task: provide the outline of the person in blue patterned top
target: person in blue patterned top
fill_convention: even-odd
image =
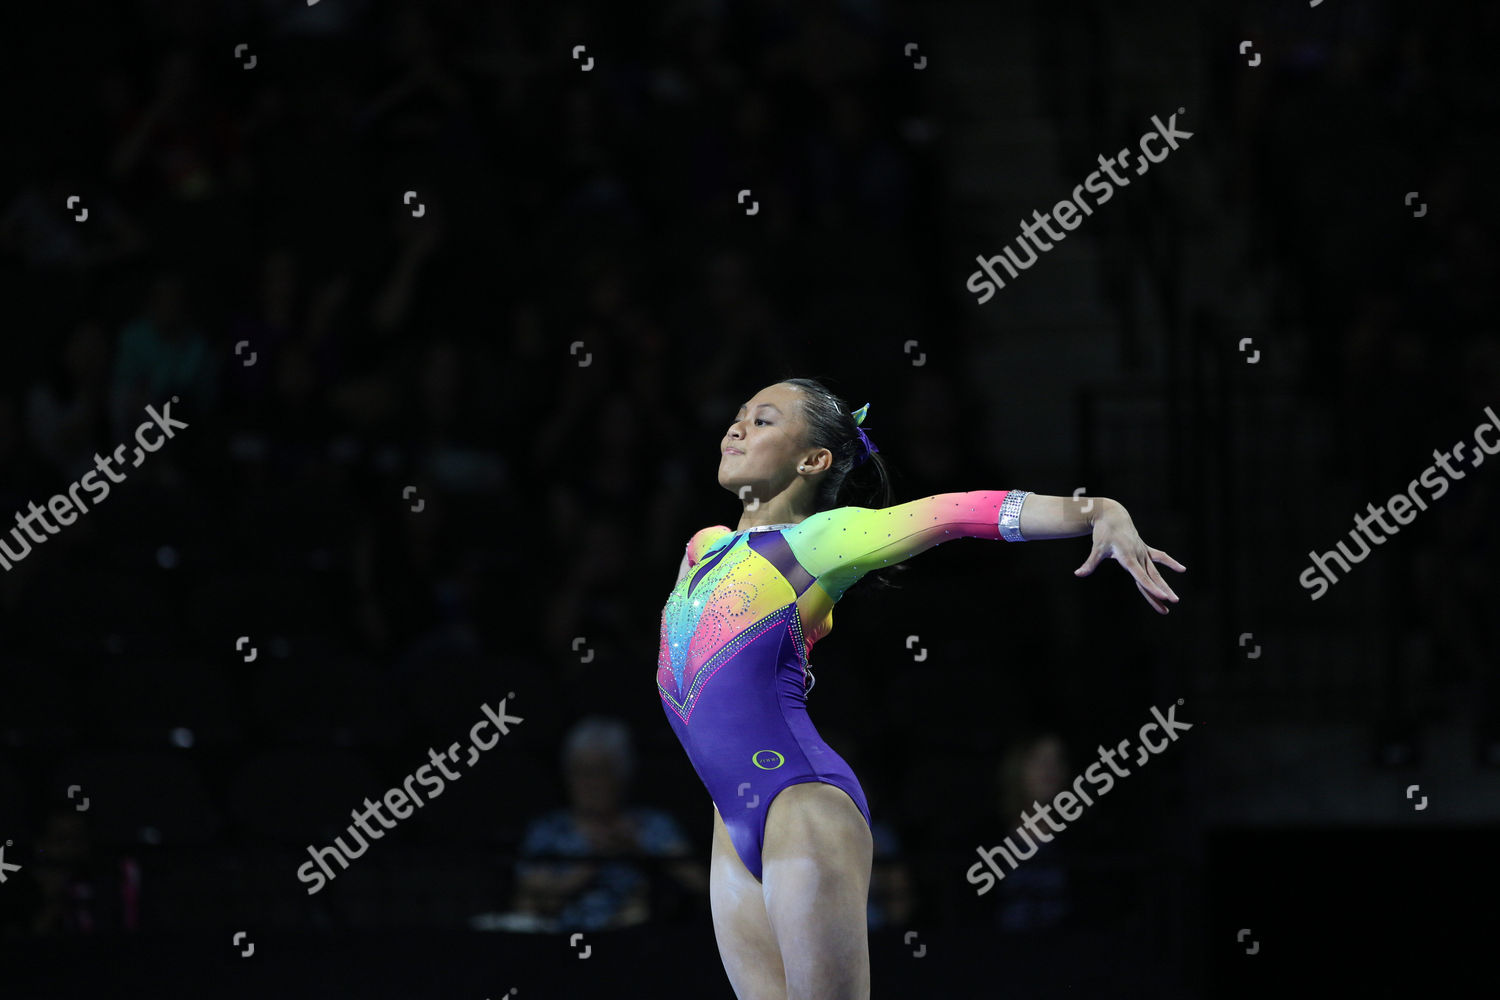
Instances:
[[[574,725],[566,741],[562,756],[571,806],[537,817],[528,826],[519,851],[523,858],[550,855],[620,855],[621,861],[596,862],[518,861],[515,909],[538,918],[550,929],[561,931],[591,931],[635,925],[649,919],[649,874],[627,860],[633,856],[688,857],[692,848],[679,824],[666,812],[654,808],[624,806],[624,794],[635,765],[628,728],[618,719],[593,715]],[[695,895],[706,898],[709,876],[700,863],[688,859],[665,870]]]

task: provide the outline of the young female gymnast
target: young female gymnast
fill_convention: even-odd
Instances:
[[[852,413],[818,381],[798,378],[770,385],[741,407],[722,440],[718,481],[745,504],[737,531],[718,524],[693,534],[662,615],[657,684],[665,713],[715,805],[709,898],[716,937],[728,978],[739,1000],[869,1000],[870,986],[866,909],[872,859],[869,810],[860,784],[843,759],[821,740],[807,713],[810,648],[831,631],[833,606],[859,578],[961,536],[1016,541],[1092,535],[1093,550],[1074,575],[1087,576],[1104,558],[1114,558],[1131,573],[1147,602],[1162,615],[1177,597],[1152,562],[1185,571],[1175,558],[1142,542],[1124,506],[1105,498],[1082,499],[1003,490],[945,493],[881,509],[835,505],[848,474],[878,451],[860,426],[869,404]],[[891,499],[882,458],[876,458],[882,494]]]

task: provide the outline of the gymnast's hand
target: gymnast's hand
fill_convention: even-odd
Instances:
[[[1164,551],[1147,546],[1139,536],[1132,521],[1123,506],[1114,504],[1093,521],[1092,539],[1093,547],[1088,559],[1074,572],[1079,577],[1090,575],[1101,560],[1107,557],[1116,559],[1135,579],[1136,585],[1149,604],[1162,615],[1170,613],[1162,601],[1178,602],[1179,598],[1163,579],[1153,563],[1164,563],[1180,573],[1187,569]]]

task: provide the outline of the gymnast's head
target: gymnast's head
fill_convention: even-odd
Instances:
[[[868,404],[856,411],[815,378],[790,378],[768,385],[743,403],[730,422],[720,444],[718,482],[742,501],[747,521],[753,524],[792,522],[843,505],[879,507],[889,506],[892,493],[886,462],[860,422],[869,412]]]

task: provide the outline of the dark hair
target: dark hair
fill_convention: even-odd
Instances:
[[[858,434],[862,426],[855,423],[851,407],[817,378],[784,378],[777,383],[800,388],[808,446],[827,448],[833,455],[833,465],[822,477],[816,497],[814,514],[846,505],[882,509],[893,504],[894,494],[889,468],[882,452],[873,452],[865,462],[859,462],[864,450]],[[894,574],[907,568],[903,563],[871,571],[861,578],[882,587],[894,587]]]

